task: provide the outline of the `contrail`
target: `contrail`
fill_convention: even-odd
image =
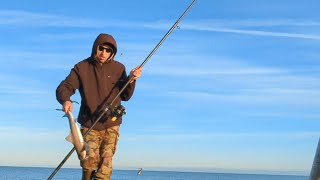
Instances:
[[[261,36],[283,37],[290,38],[313,39],[311,40],[320,40],[320,35],[301,34],[297,33],[276,32],[268,31],[249,30],[234,29],[228,28],[224,28],[206,27],[201,27],[191,26],[185,25],[185,28],[193,30],[210,31],[220,32],[233,33],[250,35]]]

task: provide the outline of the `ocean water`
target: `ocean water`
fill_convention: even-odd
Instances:
[[[191,172],[179,172],[157,171],[142,171],[141,175],[137,175],[137,171],[133,170],[114,170],[112,177],[112,180],[308,180],[308,176],[274,175],[250,174],[243,174],[221,173],[213,173]],[[0,166],[0,180],[46,180],[51,174],[54,170],[54,168],[25,167],[12,167]],[[63,168],[52,178],[55,180],[81,180],[81,169]]]

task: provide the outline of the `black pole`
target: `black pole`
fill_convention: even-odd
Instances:
[[[143,67],[148,61],[151,57],[158,49],[167,38],[177,26],[182,19],[189,11],[196,1],[197,0],[193,0],[192,2],[184,12],[179,18],[173,25],[160,41],[156,46],[150,53],[146,58],[139,66],[139,67]],[[88,134],[93,128],[100,120],[105,114],[113,104],[115,101],[121,94],[129,84],[132,80],[135,77],[131,76],[133,77],[130,77],[126,84],[123,86],[119,92],[114,98],[111,102],[104,110],[94,122],[91,127],[87,130],[83,137],[86,137]],[[53,172],[48,178],[48,180],[51,180],[59,170],[60,170],[64,163],[65,163],[75,150],[74,146],[70,151],[57,167]]]

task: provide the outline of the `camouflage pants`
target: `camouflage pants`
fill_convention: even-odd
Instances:
[[[89,156],[88,158],[81,161],[80,164],[82,167],[83,171],[96,171],[93,176],[95,180],[101,179],[104,180],[109,180],[111,176],[112,172],[112,158],[115,153],[119,135],[119,126],[115,126],[102,131],[91,130],[88,135],[84,139],[84,141],[87,142],[90,147]],[[89,129],[87,128],[81,128],[82,135]]]

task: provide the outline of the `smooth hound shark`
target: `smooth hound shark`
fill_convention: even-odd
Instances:
[[[85,142],[78,126],[77,123],[76,119],[75,119],[70,111],[68,111],[65,115],[69,120],[70,129],[70,133],[66,138],[66,140],[73,144],[76,151],[78,155],[78,158],[81,160],[88,158],[89,152],[89,145]]]

